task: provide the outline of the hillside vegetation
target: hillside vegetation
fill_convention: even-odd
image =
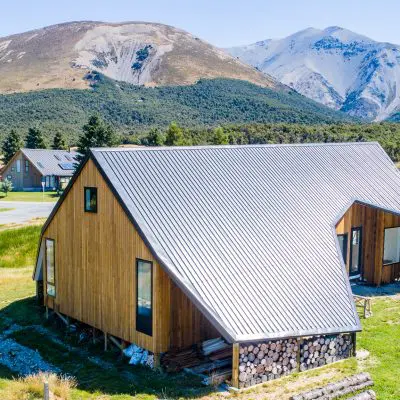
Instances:
[[[91,114],[98,113],[120,133],[127,135],[134,135],[153,127],[166,128],[172,120],[185,127],[214,126],[224,124],[254,122],[279,122],[309,124],[350,121],[346,115],[331,110],[292,91],[278,91],[265,88],[243,81],[226,79],[202,80],[193,85],[147,88],[124,83],[117,83],[95,72],[88,77],[92,82],[92,90],[71,90],[55,89],[0,96],[0,140],[4,137],[6,131],[14,127],[21,135],[26,135],[27,129],[37,123],[45,134],[52,137],[57,131],[63,131],[73,143]]]

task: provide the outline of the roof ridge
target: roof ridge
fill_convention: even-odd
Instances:
[[[116,147],[107,147],[89,148],[93,152],[116,152],[147,151],[160,151],[193,150],[216,149],[240,149],[253,148],[296,147],[318,147],[341,146],[349,146],[380,145],[378,141],[369,141],[367,142],[341,142],[321,143],[321,142],[305,143],[272,144],[248,144],[238,145],[240,144],[232,145],[217,145],[171,146],[141,146],[128,148]]]

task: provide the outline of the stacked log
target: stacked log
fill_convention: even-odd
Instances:
[[[300,371],[303,371],[321,366],[346,358],[350,357],[353,349],[352,336],[347,334],[339,334],[341,335],[323,336],[316,337],[309,339],[303,340],[300,347]]]
[[[316,400],[332,400],[344,397],[343,396],[363,390],[373,385],[373,381],[371,380],[371,376],[367,373],[361,373],[348,377],[340,381],[326,385],[326,386],[311,390],[291,397],[291,400],[307,400],[311,399]],[[374,399],[374,397],[367,397],[375,395],[373,391],[369,390],[353,398],[355,400],[360,400],[364,399],[369,400],[370,398]]]
[[[295,339],[285,339],[281,340],[258,343],[243,344],[239,347],[239,383],[240,387],[246,387],[281,377],[288,374],[297,369],[297,355],[299,347],[299,342]]]

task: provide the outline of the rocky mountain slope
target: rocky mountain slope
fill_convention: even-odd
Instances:
[[[351,115],[367,119],[380,121],[388,118],[400,110],[400,46],[387,43],[380,43],[363,36],[339,27],[330,27],[323,30],[311,28],[298,32],[283,39],[275,40],[266,40],[245,46],[226,49],[228,53],[266,73],[270,74],[281,82],[291,87],[306,96],[332,108],[344,111]]]
[[[264,87],[277,87],[282,86],[271,78],[185,31],[161,24],[134,22],[116,24],[97,22],[73,22],[51,26],[37,30],[11,36],[0,38],[0,93],[8,93],[55,88],[86,88],[90,84],[83,78],[89,70],[97,70],[109,78],[137,85],[155,86],[162,85],[185,85],[194,83],[201,78],[215,78],[222,77],[246,80]]]

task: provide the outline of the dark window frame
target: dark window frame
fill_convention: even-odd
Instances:
[[[86,187],[85,185],[84,190],[84,211],[90,213],[97,213],[98,211],[98,191],[97,187]],[[95,207],[93,208],[87,208],[86,198],[86,194],[87,190],[94,191],[95,191],[96,201]]]
[[[349,271],[349,275],[350,277],[354,277],[360,275],[361,277],[363,271],[362,258],[363,247],[362,243],[363,239],[363,235],[362,226],[357,226],[359,227],[352,227],[351,229],[350,244],[350,254]],[[357,272],[352,274],[351,270],[353,258],[353,247],[352,243],[353,233],[355,231],[359,231],[360,233],[359,250],[358,263],[359,267]]]
[[[385,263],[384,260],[384,252],[385,240],[386,230],[393,229],[400,229],[400,227],[386,227],[388,228],[384,228],[383,246],[383,250],[382,263],[383,266],[390,266],[395,264],[399,264],[400,262],[400,261],[396,262]]]
[[[135,299],[136,305],[135,309],[136,317],[136,331],[137,331],[152,337],[153,335],[153,276],[154,278],[153,271],[153,262],[151,261],[139,258],[136,258],[135,269],[136,269],[135,273],[136,277]],[[151,293],[151,308],[150,321],[145,321],[145,318],[139,316],[138,310],[139,306],[138,297],[138,287],[139,283],[138,274],[139,270],[138,268],[139,262],[149,263],[151,267],[151,289],[150,287]]]
[[[56,284],[56,264],[55,259],[56,261],[55,244],[55,239],[45,237],[45,258],[46,278],[46,294],[47,296],[55,298],[57,293]],[[47,243],[49,241],[53,243],[53,267],[54,271],[53,274],[54,280],[49,282],[47,273],[48,267],[47,244]],[[54,296],[48,293],[48,289],[47,288],[48,284],[55,287],[54,288],[55,294]]]
[[[28,173],[29,171],[29,161],[27,160],[25,160],[25,172]]]
[[[347,233],[339,234],[337,235],[338,239],[339,237],[343,237],[344,239],[344,254],[342,251],[342,257],[345,265],[347,265],[348,246],[348,233],[346,232]]]

